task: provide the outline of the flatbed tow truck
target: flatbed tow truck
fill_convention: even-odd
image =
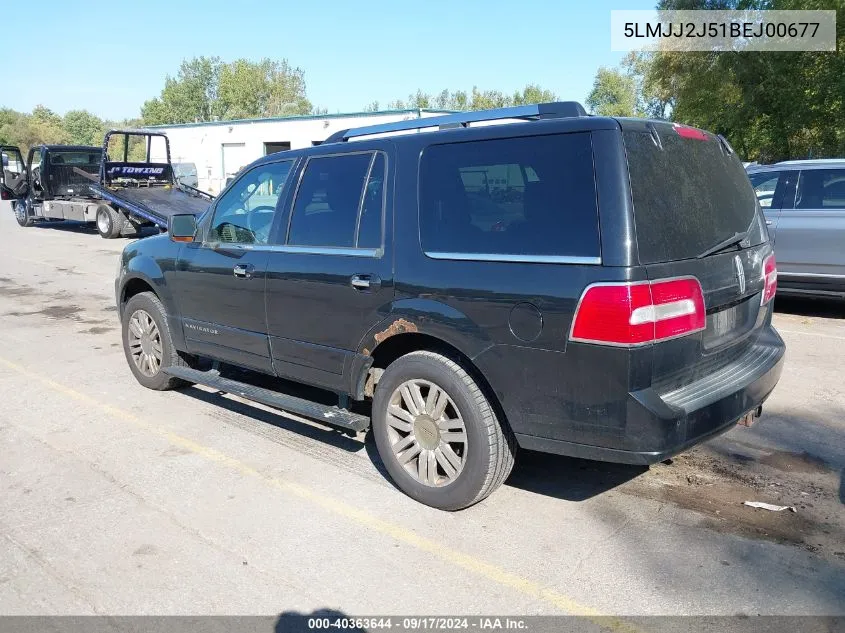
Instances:
[[[100,236],[110,239],[122,236],[135,236],[142,227],[156,225],[162,232],[167,229],[169,217],[175,214],[202,214],[213,199],[212,195],[177,181],[170,159],[169,141],[164,133],[141,130],[111,130],[104,136],[103,147],[42,145],[31,148],[25,163],[18,147],[2,146],[3,169],[0,173],[0,198],[11,201],[18,223],[25,228],[37,222],[70,220],[95,224]],[[152,160],[154,139],[156,141],[158,161]],[[130,160],[130,145],[133,157],[141,153],[145,160]]]
[[[169,140],[165,134],[140,130],[111,130],[105,135],[98,177],[89,186],[92,192],[104,201],[97,210],[97,230],[105,238],[114,238],[126,232],[129,226],[157,225],[164,232],[167,228],[170,216],[177,214],[191,214],[198,215],[205,211],[214,198],[211,194],[181,183],[176,179],[170,158]],[[129,161],[130,141],[144,143],[146,160],[142,161]],[[164,161],[151,160],[154,139],[163,139]],[[114,160],[114,151],[119,153],[123,160]]]

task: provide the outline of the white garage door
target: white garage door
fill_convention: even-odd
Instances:
[[[224,182],[235,175],[243,167],[247,165],[251,161],[247,154],[244,143],[223,143],[222,148]]]

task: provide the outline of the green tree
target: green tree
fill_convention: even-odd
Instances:
[[[521,91],[516,91],[512,94],[508,95],[498,90],[481,90],[475,85],[469,93],[461,90],[453,91],[445,89],[435,94],[426,93],[419,89],[406,100],[397,99],[388,103],[388,109],[399,109],[430,108],[461,111],[472,111],[519,105],[554,101],[558,100],[557,95],[551,91],[536,85],[528,85]]]
[[[676,120],[708,129],[725,135],[742,156],[749,160],[771,161],[790,158],[841,156],[845,151],[845,2],[816,0],[661,0],[659,9],[763,8],[774,9],[837,9],[837,52],[655,52],[644,78],[671,103],[672,117]]]
[[[141,109],[142,119],[146,125],[209,121],[217,119],[252,118],[312,113],[312,106],[306,95],[304,75],[301,69],[291,67],[286,60],[277,61],[265,58],[256,63],[242,58],[226,64],[216,57],[200,57],[183,61],[175,78],[168,76],[160,96],[145,102]]]
[[[33,110],[30,118],[29,123],[33,130],[37,139],[36,143],[57,144],[64,144],[70,142],[70,137],[68,133],[64,128],[62,118],[57,114],[48,108],[42,105],[37,105]]]
[[[513,94],[511,101],[512,105],[526,105],[551,102],[558,100],[558,96],[551,91],[540,87],[540,85],[528,84],[521,92],[517,91]]]
[[[650,70],[654,60],[654,54],[649,52],[639,52],[633,51],[628,54],[619,66],[634,80],[636,99],[636,115],[650,118],[661,119],[667,118],[673,107],[673,99],[672,94],[656,81]]]
[[[66,113],[63,119],[62,124],[68,136],[69,143],[83,145],[101,145],[105,131],[105,123],[97,116],[85,110],[74,110]]]
[[[627,117],[634,116],[637,112],[637,95],[635,79],[628,74],[618,69],[600,67],[597,72],[592,89],[586,100],[587,106],[592,113],[604,116],[618,116]]]
[[[183,60],[176,77],[167,76],[160,97],[145,102],[141,109],[143,121],[148,124],[182,123],[198,121],[210,121],[216,114],[217,93],[222,63],[219,57],[206,57],[202,56],[187,60]]]
[[[218,93],[218,105],[221,116],[228,119],[294,115],[311,113],[312,105],[307,98],[303,71],[298,68],[291,68],[286,60],[278,61],[266,59],[256,63],[241,59],[222,66],[220,70]]]

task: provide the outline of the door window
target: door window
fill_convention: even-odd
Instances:
[[[378,153],[372,165],[364,194],[359,223],[357,244],[358,248],[369,248],[376,249],[382,247],[382,225],[385,191],[386,167],[384,154]]]
[[[845,169],[820,169],[818,170],[804,170],[800,172],[797,186],[796,201],[796,209],[845,209]]]
[[[384,201],[385,159],[382,153],[367,152],[334,156],[312,158],[307,163],[292,212],[287,243],[293,246],[304,246],[346,248],[377,248],[381,246],[381,231]]]
[[[760,206],[765,209],[771,207],[772,201],[780,179],[783,172],[761,172],[748,175],[757,196]]]
[[[25,167],[20,152],[16,149],[10,148],[0,150],[1,165],[0,163],[0,186],[4,187],[12,191],[13,195],[20,195],[25,187],[26,180],[25,171]]]
[[[16,150],[4,150],[0,154],[2,157],[2,170],[5,172],[9,172],[13,177],[17,177],[24,171],[23,162],[20,153]]]
[[[267,244],[274,214],[278,200],[292,165],[293,160],[257,166],[246,173],[220,197],[216,205],[207,240],[213,242],[239,244]]]

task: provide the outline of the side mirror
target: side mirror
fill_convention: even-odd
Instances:
[[[168,230],[171,240],[177,242],[193,242],[197,227],[197,219],[195,215],[191,214],[178,214],[170,216],[168,224]]]

